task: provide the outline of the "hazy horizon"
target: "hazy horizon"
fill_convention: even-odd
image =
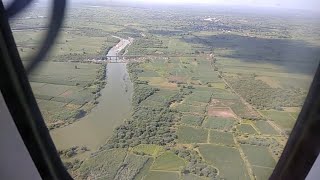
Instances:
[[[108,3],[115,4],[120,3],[120,4],[149,5],[191,5],[189,4],[196,5],[210,5],[232,6],[255,7],[269,8],[282,9],[289,9],[304,10],[308,10],[320,12],[319,8],[320,6],[320,1],[314,0],[67,0],[71,3],[88,3],[93,4],[97,3],[97,5],[104,4],[110,4]],[[51,3],[51,0],[34,0],[34,2]],[[14,0],[3,0],[5,5]]]
[[[148,4],[173,5],[186,5],[190,4],[209,5],[216,5],[233,6],[237,6],[260,7],[281,8],[288,9],[295,9],[308,10],[319,11],[317,7],[320,7],[320,1],[314,0],[258,0],[204,0],[89,0],[91,1],[85,0],[71,0],[71,2],[75,2],[106,3],[127,3]]]

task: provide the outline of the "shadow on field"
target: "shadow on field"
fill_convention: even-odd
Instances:
[[[212,47],[214,49],[221,49],[226,51],[219,51],[214,52],[221,57],[232,58],[247,62],[256,62],[270,63],[284,67],[288,72],[308,74],[314,74],[315,70],[319,63],[320,55],[320,47],[313,46],[303,41],[292,40],[286,39],[270,39],[251,37],[237,35],[231,34],[221,34],[219,35],[201,36],[197,36],[185,38],[182,39],[188,43],[195,44],[201,44]]]

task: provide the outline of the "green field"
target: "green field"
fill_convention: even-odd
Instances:
[[[203,180],[207,178],[196,176],[197,175],[187,174],[185,175],[183,175],[182,178],[184,180]]]
[[[239,100],[235,100],[231,101],[225,101],[225,104],[229,105],[231,109],[232,109],[235,114],[241,118],[246,119],[258,118],[260,117],[257,112],[255,112],[249,109],[244,103]]]
[[[203,125],[204,127],[213,129],[229,131],[233,126],[236,122],[236,120],[232,119],[223,118],[215,117],[208,117],[205,121]]]
[[[268,148],[261,146],[242,145],[241,146],[241,147],[248,158],[251,165],[252,164],[254,166],[260,166],[273,168],[276,164],[276,162],[269,151]]]
[[[249,178],[246,168],[238,150],[235,148],[228,147],[215,145],[200,145],[199,150],[204,159],[210,164],[218,168],[220,177],[222,177],[228,179],[242,179],[244,180]]]
[[[233,146],[235,145],[232,133],[225,132],[221,132],[213,130],[210,130],[210,143],[222,145]]]
[[[207,142],[208,134],[208,130],[200,128],[196,128],[184,126],[179,126],[177,132],[178,138],[178,142],[183,144],[188,143],[203,143]]]
[[[177,156],[174,153],[170,152],[164,152],[164,153],[160,155],[160,156],[156,158],[154,163],[153,164],[151,168],[153,170],[161,170],[174,171],[178,171],[182,168],[181,167],[185,166],[186,162],[182,159]]]
[[[278,132],[266,121],[257,121],[256,120],[255,125],[262,134],[277,135],[278,135]]]
[[[41,64],[41,67],[30,74],[29,77],[34,94],[39,102],[39,106],[49,129],[57,128],[69,124],[82,117],[93,108],[96,100],[99,96],[98,94],[100,90],[104,85],[104,66],[95,64],[72,63],[66,62],[46,62]]]
[[[212,93],[213,92],[207,91],[196,91],[191,94],[193,95],[189,95],[186,99],[186,101],[196,101],[204,103],[208,103],[210,100]]]
[[[149,160],[145,163],[143,167],[139,172],[134,178],[134,180],[140,180],[144,178],[147,174],[149,172],[150,168],[154,161],[154,160],[153,158],[149,158]]]
[[[261,111],[263,114],[274,121],[275,121],[275,123],[281,127],[281,128],[291,130],[293,127],[295,123],[295,119],[287,112],[277,111]]]
[[[157,145],[149,144],[141,144],[137,146],[132,149],[133,152],[138,153],[142,153],[152,156],[156,156],[161,152],[163,151],[163,147]]]
[[[271,175],[273,171],[273,169],[272,168],[268,168],[253,166],[253,169],[252,167],[254,175],[257,180],[265,180],[269,179],[269,178]]]
[[[114,179],[116,180],[120,180],[128,178],[129,179],[133,179],[143,168],[145,164],[149,161],[149,157],[143,156],[137,156],[132,154],[128,154],[126,158],[123,163],[127,166],[123,167],[121,167],[118,171]]]
[[[185,112],[199,114],[201,115],[202,114],[205,112],[206,108],[205,106],[195,106],[183,104],[179,104],[173,109],[175,109],[180,112]]]
[[[181,118],[181,122],[187,125],[196,126],[201,126],[202,123],[204,118],[203,116],[191,115],[183,115]]]
[[[247,124],[241,124],[237,126],[238,131],[242,133],[255,134],[257,134],[256,130],[251,126],[253,125]]]
[[[124,159],[125,159],[127,153],[125,149],[113,149],[115,150],[103,151],[105,152],[100,152],[95,156],[91,157],[83,163],[79,169],[80,176],[84,179],[93,177],[97,178],[106,179],[113,179],[116,175],[118,170],[122,164]]]
[[[170,172],[154,171],[149,171],[149,172],[145,178],[143,179],[146,180],[164,180],[162,179],[169,180],[175,180],[179,179],[179,173],[175,172]]]

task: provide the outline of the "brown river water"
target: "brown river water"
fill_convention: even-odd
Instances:
[[[104,144],[111,137],[114,128],[124,123],[124,120],[130,117],[131,111],[131,101],[133,90],[133,85],[130,80],[125,63],[107,63],[106,79],[107,83],[104,89],[101,90],[101,95],[98,99],[99,103],[88,115],[76,122],[65,127],[54,130],[50,132],[57,149],[66,149],[75,146],[87,146],[92,151],[96,150],[100,146]],[[130,41],[122,39],[121,42],[109,51],[108,55],[112,56],[128,45]]]

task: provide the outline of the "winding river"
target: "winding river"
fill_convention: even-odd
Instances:
[[[91,150],[95,150],[106,142],[111,136],[115,127],[121,125],[124,121],[124,120],[130,116],[131,108],[131,101],[133,90],[133,86],[130,80],[125,63],[107,63],[106,79],[107,83],[105,88],[101,90],[101,97],[98,98],[99,103],[88,115],[76,122],[65,127],[54,130],[50,132],[57,149],[66,149],[75,146],[86,146]],[[122,38],[121,41],[108,52],[108,56],[115,56],[120,51],[128,45],[130,41]]]

